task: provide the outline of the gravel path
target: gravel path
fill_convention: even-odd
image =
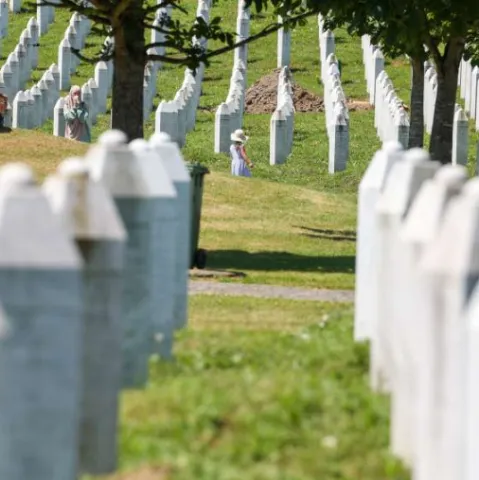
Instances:
[[[337,302],[348,303],[354,301],[354,291],[350,290],[336,290],[312,289],[267,285],[228,283],[224,283],[204,281],[189,281],[189,295],[200,294],[222,295],[237,296],[248,296],[260,298],[281,298],[295,300]]]

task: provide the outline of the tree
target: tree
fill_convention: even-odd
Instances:
[[[149,61],[157,61],[187,66],[194,69],[202,62],[207,64],[210,58],[230,51],[243,44],[252,42],[276,31],[282,27],[293,28],[315,12],[302,7],[297,0],[254,0],[255,7],[259,11],[266,9],[271,2],[274,14],[283,14],[283,23],[273,22],[258,33],[240,41],[236,38],[235,34],[222,30],[220,17],[214,17],[208,24],[202,17],[190,18],[187,10],[181,4],[181,0],[159,0],[155,6],[148,0],[55,0],[39,0],[35,5],[66,9],[77,12],[89,18],[93,22],[92,32],[104,37],[110,36],[113,40],[112,44],[104,47],[95,58],[84,58],[78,50],[73,52],[84,60],[92,63],[102,60],[113,60],[114,74],[112,93],[112,126],[125,132],[130,140],[143,137],[143,80],[145,64]],[[223,46],[215,50],[208,50],[197,40],[202,38],[222,41]],[[149,30],[161,33],[162,39],[155,43],[145,41],[145,35]],[[173,15],[164,14],[154,20],[159,9],[168,9]],[[248,0],[244,6],[249,7],[254,1]]]
[[[420,103],[419,83],[423,77],[423,61],[418,61],[425,45],[437,73],[438,84],[430,151],[432,158],[443,163],[450,163],[452,159],[452,146],[453,120],[455,108],[459,65],[462,57],[479,61],[479,2],[474,0],[377,0],[306,0],[307,7],[319,11],[324,15],[337,20],[331,24],[348,24],[351,32],[372,34],[391,55],[408,54],[413,61],[413,81],[418,87],[411,100],[412,106],[412,121],[413,139],[419,130],[421,111],[414,106]]]
[[[401,44],[405,35],[416,45],[423,44],[427,48],[429,57],[433,62],[437,75],[438,84],[433,126],[430,145],[431,157],[443,163],[450,163],[452,159],[453,120],[455,109],[459,65],[462,57],[478,60],[479,20],[479,2],[468,0],[459,2],[452,0],[405,0],[400,2],[396,0],[381,0],[381,7],[384,2],[385,10],[375,17],[382,23],[391,22],[399,36],[400,42],[393,35],[389,40],[389,44],[397,45],[401,50],[405,45]],[[334,9],[339,8],[344,0],[337,0]],[[418,75],[420,66],[417,62]]]
[[[424,3],[423,22],[425,27],[423,31],[425,44],[428,48],[436,69],[438,82],[436,103],[433,127],[431,137],[430,152],[433,158],[444,163],[450,163],[452,159],[452,144],[453,120],[455,109],[459,66],[462,57],[478,59],[479,3],[472,1],[455,2],[451,0],[422,0],[418,3]]]

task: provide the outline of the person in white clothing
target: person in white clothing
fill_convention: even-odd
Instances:
[[[233,176],[240,176],[251,177],[251,173],[250,169],[254,167],[253,163],[251,162],[246,153],[244,145],[248,139],[243,130],[239,129],[234,131],[231,135],[232,144],[230,148],[231,160],[231,172]]]

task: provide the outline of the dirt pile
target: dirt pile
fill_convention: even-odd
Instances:
[[[246,113],[256,114],[267,113],[273,113],[276,108],[277,100],[277,96],[278,78],[279,70],[276,71],[261,78],[249,88],[246,93],[245,109]],[[293,89],[294,97],[293,99],[295,110],[299,112],[320,112],[324,111],[324,102],[322,98],[304,89],[297,84],[293,84]]]
[[[276,108],[277,102],[277,91],[279,70],[275,70],[274,72],[261,78],[248,89],[246,93],[245,106],[245,112],[251,114],[273,113]],[[293,101],[296,112],[324,112],[324,100],[319,96],[301,87],[301,86],[293,82]],[[356,101],[349,99],[347,105],[349,110],[368,109],[372,108],[368,102]]]

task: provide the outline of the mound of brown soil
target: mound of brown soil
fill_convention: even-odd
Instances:
[[[261,78],[248,89],[246,93],[245,106],[245,112],[250,114],[273,113],[277,105],[277,91],[279,70],[275,70],[274,72]],[[293,101],[296,112],[320,112],[324,111],[324,103],[323,98],[301,87],[301,86],[293,82]],[[348,98],[348,108],[352,111],[361,109],[372,109],[368,102],[355,101]]]
[[[265,113],[274,113],[277,103],[277,91],[279,70],[275,70],[274,72],[261,78],[249,88],[246,93],[245,106],[246,113],[258,114]],[[324,110],[324,104],[323,99],[293,83],[294,98],[293,99],[295,110],[299,112],[320,112]]]

